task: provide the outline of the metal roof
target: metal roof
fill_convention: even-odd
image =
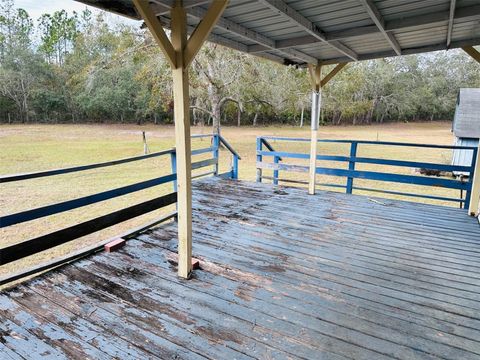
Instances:
[[[227,8],[210,36],[210,41],[286,64],[294,64],[319,63],[328,64],[419,53],[476,45],[480,45],[480,0],[230,0]],[[77,1],[136,19],[141,20],[131,0],[77,0]],[[212,0],[184,0],[184,5],[187,9],[189,29],[190,33],[203,16]],[[150,5],[167,29],[170,23],[169,13],[173,0],[151,0]]]
[[[480,138],[480,88],[461,88],[459,94],[453,124],[453,132],[456,137],[467,138]]]

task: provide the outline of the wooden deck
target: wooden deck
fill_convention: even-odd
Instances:
[[[176,250],[176,227],[174,223],[164,225],[131,241],[119,252],[98,254],[50,272],[0,295],[0,359],[39,358],[142,359],[155,358],[178,359],[294,359],[480,359],[480,226],[462,210],[389,200],[374,201],[370,198],[329,192],[308,196],[305,189],[275,188],[271,185],[208,179],[194,183],[194,255],[201,260],[202,269],[196,271],[191,281],[177,279],[175,266],[169,260]]]

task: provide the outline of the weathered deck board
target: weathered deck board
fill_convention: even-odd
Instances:
[[[66,266],[27,282],[0,295],[0,352],[7,359],[20,359],[42,354],[47,358],[89,358],[280,359],[479,359],[480,353],[480,226],[462,210],[414,203],[323,192],[309,197],[304,189],[274,188],[269,185],[213,179],[205,179],[194,184],[194,256],[200,258],[202,268],[188,281],[177,279],[175,266],[169,262],[177,247],[175,223],[167,224],[134,238],[119,252],[98,254]]]

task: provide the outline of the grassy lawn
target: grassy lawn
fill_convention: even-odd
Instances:
[[[141,131],[146,131],[151,152],[174,147],[174,128],[165,126],[102,125],[0,125],[0,174],[22,173],[99,162],[143,154]],[[14,183],[1,184],[0,193],[0,216],[83,196],[149,179],[170,173],[170,158],[166,156],[117,166]],[[21,241],[140,202],[171,191],[173,185],[167,184],[140,192],[65,213],[21,224],[0,230],[0,246]],[[447,122],[399,124],[376,126],[342,127],[321,127],[320,138],[373,140],[439,144],[453,144],[453,137],[450,131],[451,124]],[[257,135],[271,135],[301,137],[309,137],[309,128],[278,127],[256,128],[231,128],[223,128],[223,135],[242,156],[240,163],[240,178],[247,180],[255,180],[255,140]],[[39,255],[16,262],[0,270],[0,274],[20,269],[107,238],[149,221],[171,210],[164,209],[83,238]],[[369,146],[360,149],[358,156],[365,156],[417,161],[449,163],[451,159],[450,151],[426,151],[410,148]],[[453,197],[458,196],[457,192],[441,189],[420,188],[406,184],[374,184],[378,188],[412,192],[421,192]],[[319,153],[326,154],[348,155],[347,147],[331,144],[319,146]],[[277,150],[308,152],[308,144],[279,143],[272,143]],[[192,148],[209,147],[209,140],[195,139]],[[229,157],[225,150],[221,152],[223,171],[229,168]],[[385,171],[385,166],[365,165],[357,169]],[[282,177],[306,180],[306,174],[281,174]],[[411,174],[411,169],[389,167],[389,171]],[[318,180],[344,184],[346,179],[329,179],[325,177]],[[209,133],[209,128],[192,128],[192,133]],[[355,184],[369,186],[373,184],[358,180]],[[287,161],[291,163],[307,164],[305,161]],[[346,164],[337,164],[344,168]]]

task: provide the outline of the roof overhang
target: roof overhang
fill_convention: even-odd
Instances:
[[[329,64],[413,54],[479,45],[480,41],[480,0],[305,0],[230,0],[227,8],[213,30],[208,40],[244,52],[267,58],[281,63],[301,65],[310,64]],[[141,20],[131,0],[76,0],[83,3],[135,19]],[[192,31],[203,17],[212,1],[200,0],[183,0],[184,5],[187,9],[189,30]],[[173,0],[151,0],[150,5],[166,28],[170,27],[170,10]]]

